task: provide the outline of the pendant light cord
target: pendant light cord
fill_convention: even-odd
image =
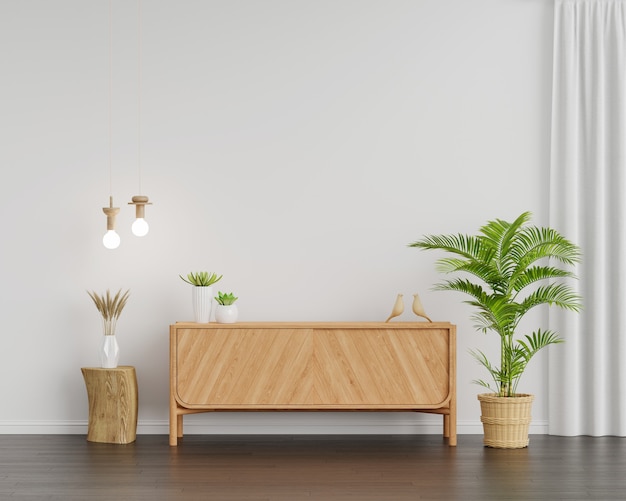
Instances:
[[[112,0],[109,0],[109,74],[108,91],[109,95],[108,104],[108,116],[109,150],[109,193],[112,198]]]
[[[141,115],[142,109],[142,34],[141,30],[142,26],[142,17],[141,0],[138,0],[137,5],[138,3],[138,170],[139,194],[142,194],[141,178],[142,162],[142,149],[141,145],[142,139]]]

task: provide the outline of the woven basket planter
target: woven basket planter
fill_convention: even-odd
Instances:
[[[531,419],[531,409],[534,396],[527,394],[518,394],[512,397],[501,397],[496,394],[478,394],[481,407],[481,420],[483,424],[484,436],[484,445],[489,447],[510,449],[527,447],[529,442],[528,430]]]

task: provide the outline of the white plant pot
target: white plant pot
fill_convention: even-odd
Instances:
[[[236,304],[228,305],[221,305],[219,304],[216,306],[215,317],[216,322],[221,323],[236,323],[238,316],[238,309]]]
[[[115,335],[104,335],[103,340],[100,351],[101,368],[117,368],[119,359],[119,347]]]
[[[210,321],[213,295],[213,290],[211,286],[192,286],[192,301],[194,317],[194,321],[197,323],[209,323]]]

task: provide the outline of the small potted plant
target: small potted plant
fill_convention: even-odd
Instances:
[[[192,286],[192,301],[194,316],[194,321],[198,323],[206,323],[210,322],[212,301],[212,285],[220,280],[222,276],[215,273],[204,271],[199,272],[191,272],[185,277],[179,275],[181,279]]]
[[[544,347],[564,341],[555,332],[538,328],[520,337],[518,330],[520,322],[530,310],[539,305],[554,306],[577,312],[581,309],[581,299],[565,280],[576,278],[574,272],[566,269],[580,260],[580,249],[553,229],[528,225],[532,214],[525,212],[512,222],[497,219],[486,223],[477,235],[428,235],[409,245],[424,250],[442,250],[452,255],[437,261],[439,271],[445,273],[459,273],[466,275],[438,283],[435,289],[457,291],[470,296],[466,303],[477,309],[473,317],[477,330],[484,333],[491,332],[497,335],[499,343],[499,359],[492,361],[480,350],[471,353],[491,376],[493,384],[480,380],[474,382],[488,389],[492,392],[478,395],[481,407],[486,446],[501,448],[520,448],[528,445],[528,428],[533,395],[518,393],[517,386],[532,357]]]
[[[223,293],[218,291],[218,296],[215,297],[217,304],[215,315],[216,322],[221,323],[234,323],[237,321],[238,313],[238,309],[236,304],[234,304],[238,298],[234,296],[232,292],[228,293]]]

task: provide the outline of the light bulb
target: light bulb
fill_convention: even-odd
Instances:
[[[147,222],[144,218],[139,217],[133,222],[132,227],[132,233],[136,236],[141,237],[146,235],[149,231],[149,226]]]
[[[148,223],[144,220],[145,212],[145,205],[151,205],[147,196],[138,195],[132,197],[132,201],[128,203],[131,205],[135,205],[136,213],[136,219],[132,225],[132,233],[136,236],[140,237],[144,236],[148,233],[149,227]]]
[[[108,230],[104,236],[102,241],[104,246],[108,249],[116,249],[120,244],[120,238],[118,234],[117,234],[115,230]]]

